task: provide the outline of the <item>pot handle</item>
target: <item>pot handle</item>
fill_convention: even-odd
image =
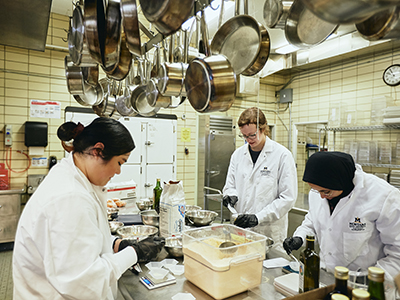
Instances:
[[[204,45],[205,54],[207,57],[212,55],[209,42],[208,39],[208,30],[205,19],[205,15],[204,8],[201,12],[201,28],[202,38]]]

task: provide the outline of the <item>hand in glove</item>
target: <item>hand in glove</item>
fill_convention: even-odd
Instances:
[[[237,218],[234,223],[234,225],[244,228],[255,227],[257,224],[258,226],[258,220],[255,214],[240,214]]]
[[[303,239],[300,237],[297,236],[293,237],[289,237],[284,240],[283,245],[284,248],[289,255],[292,251],[293,250],[297,250],[301,247],[303,243]]]
[[[165,238],[159,237],[149,237],[141,241],[134,240],[124,239],[120,242],[118,250],[119,251],[131,245],[135,249],[138,258],[138,262],[147,262],[155,259],[160,252],[163,248],[165,244]]]
[[[226,208],[227,207],[229,203],[233,208],[236,203],[237,203],[238,199],[237,196],[231,196],[227,195],[223,197],[223,204]]]

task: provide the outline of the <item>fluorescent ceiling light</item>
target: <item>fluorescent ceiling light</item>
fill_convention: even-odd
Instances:
[[[298,50],[299,48],[293,45],[289,44],[282,46],[277,48],[276,50],[275,48],[275,53],[282,54],[286,54],[294,52]]]

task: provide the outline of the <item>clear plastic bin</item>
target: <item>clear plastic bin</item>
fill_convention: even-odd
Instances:
[[[189,230],[183,232],[183,249],[185,265],[185,277],[194,284],[216,299],[221,299],[226,298],[256,287],[261,283],[262,273],[262,263],[265,258],[266,248],[266,237],[260,234],[228,224],[221,224]],[[237,244],[228,248],[223,249],[219,248],[220,243],[228,240]]]

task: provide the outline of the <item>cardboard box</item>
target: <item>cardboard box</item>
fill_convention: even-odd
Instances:
[[[286,298],[284,299],[297,300],[313,300],[322,299],[330,292],[334,289],[335,285],[330,285],[325,287],[316,289],[291,297]]]
[[[316,289],[291,297],[288,297],[284,299],[293,300],[317,300],[322,299],[329,293],[334,289],[335,285],[330,285],[325,287]],[[351,295],[352,293],[352,289],[348,287],[348,294]]]

